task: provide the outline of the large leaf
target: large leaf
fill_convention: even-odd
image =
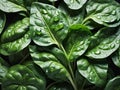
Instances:
[[[42,68],[49,78],[53,79],[54,80],[60,80],[58,81],[64,80],[68,80],[66,79],[70,78],[70,75],[66,68],[57,60],[57,58],[50,53],[42,52],[38,51],[38,50],[35,46],[31,46],[30,48],[30,52],[35,64],[36,64]]]
[[[0,35],[5,25],[6,19],[6,17],[4,13],[0,11]]]
[[[91,19],[100,24],[103,25],[110,27],[115,27],[120,25],[120,16],[119,18],[120,14],[120,4],[118,3],[114,0],[89,0],[89,2],[87,4],[86,8],[88,16],[83,22],[85,22],[89,20],[87,19]]]
[[[86,59],[82,58],[83,59],[79,59],[77,62],[77,67],[80,74],[84,77],[90,82],[98,86],[104,85],[106,82],[107,77],[107,73],[108,65],[105,63],[99,63],[101,64],[97,63],[92,63]]]
[[[6,75],[3,80],[2,85],[3,90],[45,90],[45,84],[46,86],[45,79],[43,77],[39,78],[36,77],[31,71],[32,70],[29,70],[26,66],[20,65],[16,65],[10,68],[10,69]]]
[[[13,12],[26,11],[28,11],[23,7],[18,5],[8,0],[0,0],[0,10],[4,11],[5,12],[9,12],[7,13]]]
[[[3,34],[3,36],[1,36],[1,41],[2,43],[0,45],[0,53],[4,55],[7,55],[14,54],[20,51],[29,45],[30,41],[31,41],[30,37],[31,35],[31,31],[30,33],[28,26],[29,28],[29,19],[23,19],[23,20],[19,22],[19,21],[16,23],[12,25],[7,29],[6,30]]]
[[[91,37],[92,41],[91,42],[91,46],[89,48],[87,54],[86,52],[86,56],[91,58],[98,59],[102,59],[107,57],[117,50],[119,48],[120,42],[120,29],[106,28],[99,30],[95,35]]]
[[[118,77],[115,77],[108,82],[105,88],[105,90],[120,90],[120,76],[116,76]]]
[[[120,68],[120,46],[119,48],[112,56],[112,60],[114,64]]]
[[[68,56],[68,60],[73,61],[74,61],[85,52],[88,47],[90,42],[89,39],[89,38],[91,34],[88,28],[85,26],[79,24],[75,24],[71,26],[70,29],[70,34],[69,32],[67,39],[68,37],[68,39],[65,44],[66,45],[64,45]]]
[[[66,36],[68,31],[67,23],[66,25],[66,20],[60,11],[54,7],[50,5],[41,3],[33,3],[31,10],[30,25],[31,23],[31,31],[32,29],[34,33],[35,31],[35,36],[33,37],[33,41],[37,44],[41,46],[48,46],[54,44],[58,45],[60,41],[61,43],[62,41]]]
[[[88,0],[64,0],[64,1],[68,6],[71,10],[72,9],[76,10],[82,8],[83,6],[87,1]]]

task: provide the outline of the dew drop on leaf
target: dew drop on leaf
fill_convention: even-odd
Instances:
[[[42,8],[41,13],[46,14],[47,14],[47,12],[44,8],[43,10]]]
[[[59,20],[59,18],[60,17],[56,16],[53,18],[54,22],[58,22]]]
[[[115,46],[115,44],[111,44],[110,47],[112,50]]]
[[[102,16],[97,16],[98,19],[102,18],[100,17]]]
[[[84,43],[84,41],[82,41],[81,40],[80,45],[83,45]]]
[[[116,13],[116,11],[114,11],[113,10],[112,15],[115,15]]]
[[[97,49],[94,53],[97,55],[101,54],[102,53],[98,50]]]
[[[71,3],[74,3],[74,0],[70,0]]]

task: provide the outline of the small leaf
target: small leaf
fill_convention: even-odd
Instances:
[[[120,46],[117,51],[114,53],[113,52],[112,59],[113,63],[120,68]]]
[[[87,60],[88,59],[81,58],[83,59],[79,59],[77,62],[77,67],[80,74],[84,77],[90,82],[98,86],[104,85],[106,82],[107,77],[107,73],[108,65],[106,63],[98,64],[100,63],[95,64],[97,63],[92,63]]]
[[[0,35],[5,25],[6,19],[6,17],[4,13],[0,11]]]
[[[70,77],[70,75],[66,68],[58,61],[56,57],[49,53],[46,53],[38,51],[35,47],[30,47],[31,56],[32,56],[34,63],[40,67],[41,67],[48,77],[54,80],[60,81],[63,80],[64,81],[69,79]]]
[[[105,88],[105,90],[120,90],[120,76],[116,76],[118,77],[115,77],[108,82]]]
[[[62,11],[60,11],[56,8],[50,5],[41,3],[33,3],[31,10],[31,16],[30,18],[31,30],[36,33],[35,34],[33,37],[33,41],[38,45],[43,46],[48,46],[54,44],[58,45],[58,42],[62,42],[62,40],[64,40],[66,36],[68,31],[68,27],[66,22],[66,18],[65,20],[64,17],[61,12]]]
[[[25,8],[14,3],[9,1],[10,0],[0,0],[0,10],[1,10],[8,13],[13,12],[26,11],[27,11]]]
[[[20,65],[16,65],[10,68],[10,69],[4,78],[2,84],[2,88],[5,90],[15,90],[19,88],[21,90],[45,90],[45,88],[46,82],[45,84],[45,79],[41,77],[42,78],[37,78],[26,66]]]
[[[88,0],[64,0],[64,1],[68,6],[71,10],[72,9],[76,10],[82,8],[83,6],[87,1]]]
[[[75,24],[76,25],[72,25],[70,28],[70,32],[67,38],[68,38],[64,46],[65,46],[66,51],[68,56],[68,60],[73,61],[74,61],[86,51],[88,47],[90,42],[89,39],[91,34],[87,27],[83,26],[84,25]]]
[[[87,57],[97,59],[102,59],[107,57],[117,50],[118,49],[120,44],[119,45],[120,39],[120,29],[106,28],[99,30],[95,35],[91,37],[92,41],[91,42],[91,46],[89,46],[89,48],[86,54]]]

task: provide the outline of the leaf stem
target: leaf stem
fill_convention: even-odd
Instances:
[[[28,54],[18,63],[20,64],[30,55]]]

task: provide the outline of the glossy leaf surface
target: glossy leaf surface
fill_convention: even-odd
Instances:
[[[1,10],[8,13],[13,12],[26,11],[28,11],[23,7],[18,5],[8,0],[0,0],[0,10]]]
[[[79,59],[77,62],[77,67],[80,74],[84,77],[90,82],[98,86],[103,85],[106,83],[107,75],[107,73],[108,65],[104,63],[102,64],[96,63],[98,64],[92,63],[86,59],[82,58],[84,59]]]
[[[87,4],[86,8],[88,16],[85,21],[89,19],[91,19],[100,24],[110,27],[115,27],[120,25],[120,16],[119,18],[120,12],[120,7],[119,3],[118,3],[114,0],[89,0],[89,2]]]
[[[102,29],[96,33],[93,37],[91,37],[93,41],[91,41],[91,46],[88,48],[90,48],[86,54],[87,57],[98,59],[102,59],[107,57],[117,50],[118,49],[120,44],[119,45],[120,39],[120,29],[117,30],[116,28],[116,30],[111,28],[106,28],[108,29],[105,28],[103,29]],[[109,34],[108,32],[109,30]]]
[[[48,77],[54,80],[66,80],[70,77],[69,73],[63,65],[58,61],[56,57],[49,53],[46,53],[38,51],[36,47],[32,46],[30,48],[31,55],[34,61],[34,63],[41,67],[47,75]]]
[[[82,8],[80,7],[84,7],[82,6],[88,1],[86,0],[64,0],[64,1],[68,6],[71,10],[72,9],[76,10]]]
[[[119,48],[112,56],[112,60],[114,64],[120,68],[120,46]]]
[[[62,42],[62,40],[66,37],[68,30],[66,22],[66,18],[65,20],[64,17],[60,11],[54,7],[50,5],[46,4],[39,3],[35,3],[32,5],[31,14],[30,22],[31,26],[31,31],[32,29],[34,33],[35,31],[35,37],[34,35],[33,40],[37,45],[44,46],[48,46],[54,44],[58,45],[58,42]]]
[[[6,17],[4,13],[0,11],[0,35],[5,25],[6,19]]]
[[[21,65],[17,65],[10,68],[10,69],[6,75],[3,80],[3,90],[18,90],[16,89],[21,90],[28,90],[26,89],[31,90],[45,90],[45,83],[44,78],[39,78],[35,77],[35,75],[25,66]]]
[[[120,88],[120,76],[116,76],[118,77],[115,77],[108,82],[105,88],[105,90],[119,90]]]
[[[31,41],[30,36],[31,36],[30,31],[27,30],[29,30],[28,25],[29,27],[29,19],[25,18],[27,19],[23,19],[23,21],[19,21],[13,25],[12,25],[2,34],[3,36],[1,37],[1,41],[2,43],[0,45],[0,53],[4,55],[8,55],[16,53],[20,51],[29,45],[30,41]]]
[[[67,37],[68,39],[64,46],[65,46],[66,51],[68,56],[68,60],[73,61],[75,60],[85,52],[88,47],[90,42],[89,39],[89,38],[91,34],[88,28],[82,25],[76,24],[75,24],[71,26],[70,29],[70,33],[68,35],[70,36]]]

